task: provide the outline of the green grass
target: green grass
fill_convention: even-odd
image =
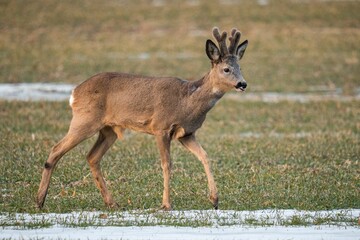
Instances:
[[[250,210],[269,208],[315,210],[353,208],[360,208],[359,176],[360,134],[358,102],[315,102],[306,104],[285,102],[275,104],[240,102],[224,99],[210,113],[203,127],[197,136],[212,159],[212,167],[219,189],[221,209]],[[0,212],[36,212],[34,199],[40,179],[43,165],[52,146],[66,134],[71,115],[70,110],[66,103],[50,103],[0,102],[1,123],[0,166],[1,201]],[[154,138],[148,135],[128,132],[123,141],[117,141],[102,161],[102,168],[106,179],[115,199],[123,209],[127,210],[156,208],[160,206],[162,191],[162,172]],[[96,138],[90,138],[63,157],[54,173],[44,212],[68,212],[76,210],[106,210],[100,195],[93,182],[85,157]],[[171,194],[174,209],[180,210],[193,209],[211,209],[211,205],[207,198],[208,194],[206,179],[201,163],[177,143],[172,144],[173,172],[171,187]]]
[[[243,33],[243,39],[248,39],[250,43],[242,63],[243,73],[248,81],[250,90],[265,91],[288,91],[303,92],[318,86],[324,86],[330,89],[342,88],[345,94],[355,94],[360,84],[360,48],[358,43],[360,36],[360,3],[355,1],[324,2],[320,1],[302,3],[298,1],[270,1],[268,6],[259,6],[256,1],[241,1],[232,5],[220,4],[222,1],[211,1],[199,0],[197,5],[190,4],[186,1],[167,1],[165,5],[156,7],[149,1],[47,1],[6,1],[0,2],[0,82],[62,82],[79,83],[95,73],[103,71],[116,71],[161,76],[173,75],[189,79],[198,79],[209,70],[210,64],[205,54],[204,47],[206,39],[211,38],[211,30],[214,25],[229,31],[233,27],[239,28]],[[149,54],[147,59],[140,59],[135,57],[145,53]],[[180,56],[191,56],[184,59]]]

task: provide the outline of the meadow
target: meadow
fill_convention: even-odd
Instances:
[[[360,4],[355,1],[302,1],[290,0],[269,1],[268,5],[259,5],[257,1],[220,0],[216,1],[195,0],[179,1],[122,1],[118,0],[102,1],[76,1],[67,0],[59,2],[53,1],[28,1],[26,4],[20,1],[0,1],[0,82],[60,82],[79,83],[98,72],[109,71],[117,71],[159,76],[178,76],[189,80],[201,78],[209,69],[210,64],[205,54],[205,39],[212,38],[211,29],[216,25],[222,30],[230,31],[234,27],[240,29],[243,34],[242,40],[248,39],[250,43],[245,57],[242,61],[244,75],[249,80],[249,91],[291,91],[302,92],[317,89],[321,86],[331,89],[341,87],[346,94],[353,94],[360,85],[359,51],[360,23]]]
[[[269,208],[317,210],[351,208],[359,208],[359,110],[357,102],[343,103],[325,102],[304,104],[283,102],[277,104],[255,103],[246,103],[224,99],[209,115],[207,121],[199,133],[199,138],[212,159],[212,167],[220,192],[220,209],[249,210]],[[42,168],[50,149],[66,132],[71,116],[67,103],[45,103],[3,102],[1,106],[2,113],[1,166],[2,200],[1,211],[20,212],[36,211],[34,201],[35,194],[40,180]],[[109,186],[120,206],[126,210],[156,208],[160,206],[162,190],[162,172],[155,142],[152,136],[129,132],[123,141],[117,141],[102,161],[102,167]],[[83,143],[63,157],[54,174],[44,211],[57,212],[64,212],[76,210],[106,209],[100,195],[93,182],[85,157],[95,140],[93,138]],[[207,182],[201,163],[175,141],[172,146],[173,169],[172,192],[174,209],[180,210],[197,209],[211,209],[211,205],[207,198]]]
[[[204,75],[211,67],[204,50],[205,40],[211,37],[211,28],[216,26],[226,30],[236,27],[242,31],[242,40],[248,39],[250,44],[241,63],[243,73],[249,84],[247,92],[264,92],[329,94],[336,93],[346,96],[359,95],[360,77],[360,3],[355,1],[270,1],[265,6],[256,1],[233,1],[229,0],[209,1],[113,1],[0,1],[0,83],[41,82],[63,82],[77,84],[98,72],[115,71],[157,76],[178,76],[192,81]],[[287,101],[274,103],[243,101],[240,97],[222,99],[210,113],[197,136],[212,160],[212,169],[218,185],[220,200],[219,208],[225,210],[291,209],[307,210],[360,209],[360,114],[359,101],[317,101],[304,103]],[[43,167],[52,146],[66,134],[72,111],[66,102],[40,102],[0,101],[0,187],[0,213],[37,213],[34,200]],[[152,136],[127,131],[124,140],[117,141],[102,161],[102,168],[109,187],[121,210],[145,210],[158,208],[161,202],[162,188],[162,172],[155,142]],[[64,156],[54,173],[43,212],[106,211],[99,192],[94,185],[85,157],[95,140],[91,138]],[[171,188],[172,202],[174,210],[210,209],[206,179],[201,163],[175,141],[172,145],[173,173]]]

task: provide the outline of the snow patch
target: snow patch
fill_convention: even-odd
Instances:
[[[283,101],[297,102],[304,103],[318,101],[328,101],[330,100],[343,102],[354,101],[360,101],[360,88],[355,89],[354,95],[343,95],[341,89],[337,89],[333,90],[325,88],[322,85],[317,87],[312,87],[308,93],[270,92],[247,92],[246,94],[230,93],[225,95],[225,98],[243,102],[260,102],[275,103]],[[22,83],[18,84],[0,84],[0,99],[12,101],[14,100],[27,101],[61,101],[68,100],[72,90],[74,89],[75,85],[62,83]],[[192,56],[186,53],[182,53],[177,56],[179,58],[187,58]],[[148,54],[141,54],[136,58],[146,59],[150,57]],[[166,58],[168,55],[159,53],[157,56]]]
[[[18,213],[0,213],[1,237],[16,239],[143,239],[307,239],[358,239],[360,235],[360,229],[357,224],[360,214],[360,209],[344,209],[342,210],[320,211],[275,210],[240,211],[226,210],[208,210],[174,211],[167,212],[150,210],[140,211],[114,212],[84,212],[36,214]],[[323,220],[323,224],[319,224],[319,220]]]
[[[33,101],[40,101],[44,100],[49,101],[63,101],[69,99],[72,89],[76,86],[68,84],[44,83],[22,83],[18,84],[0,84],[0,99],[7,100]]]
[[[69,228],[65,228],[58,226],[44,229],[19,230],[5,229],[1,230],[1,237],[15,239],[78,239],[82,240],[93,239],[134,239],[159,240],[166,239],[176,240],[181,239],[202,240],[219,239],[217,240],[250,239],[274,240],[280,239],[310,239],[315,240],[319,239],[336,240],[359,239],[360,233],[359,228],[353,227],[333,227],[329,226],[311,227],[244,227],[240,226],[220,227],[201,227],[197,228],[185,227],[167,227],[163,226],[141,227],[105,227]]]

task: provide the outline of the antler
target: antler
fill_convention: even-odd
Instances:
[[[213,30],[213,35],[217,41],[219,45],[220,49],[220,53],[221,57],[223,57],[227,55],[229,53],[226,44],[227,33],[224,31],[220,37],[220,34],[219,29],[216,27],[214,27]]]
[[[237,29],[233,28],[231,32],[231,36],[229,38],[230,44],[229,48],[227,48],[226,43],[227,34],[225,31],[220,35],[219,29],[216,27],[214,27],[213,30],[213,35],[219,44],[221,57],[223,57],[229,54],[236,54],[236,49],[238,44],[240,40],[241,34]]]
[[[229,36],[230,44],[230,45],[228,50],[230,54],[235,54],[237,46],[240,40],[241,34],[237,29],[233,28],[231,34],[230,38]]]

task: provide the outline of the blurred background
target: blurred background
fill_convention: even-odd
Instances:
[[[244,75],[248,82],[250,91],[304,92],[329,91],[339,91],[347,95],[358,94],[360,83],[360,13],[360,1],[286,0],[216,0],[212,1],[202,0],[169,1],[161,0],[124,0],[92,1],[72,0],[54,1],[40,0],[34,1],[0,0],[0,83],[41,82],[60,82],[78,84],[96,73],[106,71],[114,71],[159,76],[176,76],[191,80],[200,79],[211,67],[204,50],[205,42],[208,38],[212,39],[211,29],[215,26],[227,31],[234,27],[238,28],[242,33],[242,40],[248,39],[250,44],[241,63]]]

